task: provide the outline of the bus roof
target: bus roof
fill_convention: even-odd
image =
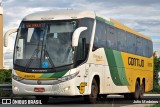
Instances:
[[[136,35],[142,37],[146,39],[150,40],[152,39],[148,37],[140,33],[139,33],[132,29],[122,24],[115,20],[107,18],[104,16],[100,14],[98,14],[93,11],[81,11],[69,9],[67,10],[56,10],[44,11],[38,12],[31,14],[30,14],[25,17],[24,17],[23,21],[39,21],[54,20],[64,20],[75,19],[84,18],[86,17],[95,19],[95,18],[101,21],[111,25],[115,27],[126,31]]]
[[[48,20],[62,20],[73,19],[77,19],[86,17],[91,18],[95,18],[95,14],[94,11],[80,11],[68,9],[69,10],[58,10],[44,11],[38,12],[31,14],[27,15],[23,20],[24,21],[33,21]]]

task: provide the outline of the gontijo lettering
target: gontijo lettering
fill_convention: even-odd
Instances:
[[[128,57],[128,65],[135,66],[144,67],[144,61],[145,60],[136,58],[130,57]]]

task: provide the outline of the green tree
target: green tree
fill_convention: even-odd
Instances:
[[[158,83],[159,80],[158,75],[159,71],[160,73],[160,58],[154,57],[154,68],[153,81],[153,91],[155,92],[159,92],[160,91],[160,87]]]
[[[0,70],[0,84],[7,83],[11,83],[11,74],[12,70],[10,69],[8,70]]]

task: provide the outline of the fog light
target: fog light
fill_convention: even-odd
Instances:
[[[70,88],[70,86],[67,87],[66,88],[65,86],[64,91],[68,91]]]
[[[13,85],[13,89],[16,91],[18,91],[18,87],[14,86]]]

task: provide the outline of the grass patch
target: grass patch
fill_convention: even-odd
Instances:
[[[160,104],[154,104],[156,105],[149,106],[152,107],[160,107]]]
[[[160,92],[148,91],[150,92],[146,92],[145,94],[160,94]]]

